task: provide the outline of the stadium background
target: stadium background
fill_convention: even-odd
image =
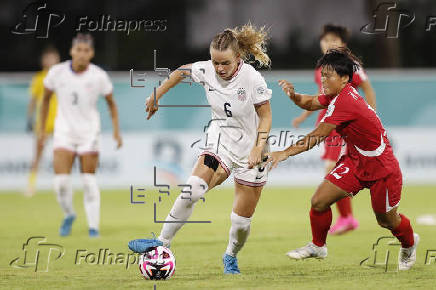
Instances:
[[[153,185],[153,166],[157,167],[157,177],[160,182],[170,182],[174,180],[181,183],[189,174],[199,150],[206,142],[203,131],[210,119],[210,110],[206,108],[162,108],[152,120],[146,121],[144,111],[144,100],[163,77],[158,77],[156,72],[148,70],[144,88],[130,88],[129,71],[110,73],[114,84],[114,93],[119,109],[121,130],[124,138],[124,147],[117,151],[111,136],[111,123],[105,102],[101,98],[99,105],[102,118],[101,166],[98,176],[102,188],[128,188],[132,185],[139,186]],[[436,122],[434,115],[436,108],[436,75],[434,70],[403,70],[394,72],[386,70],[374,70],[368,69],[368,73],[376,92],[378,113],[388,131],[402,168],[406,184],[434,184],[436,180],[436,157],[435,136]],[[26,183],[33,149],[32,135],[24,132],[26,108],[29,100],[28,89],[30,74],[16,73],[8,73],[0,77],[0,184],[2,189],[22,189]],[[291,141],[296,142],[301,135],[309,132],[315,121],[316,113],[304,123],[302,129],[296,130],[291,125],[291,120],[300,113],[299,107],[293,106],[277,84],[277,78],[282,78],[293,81],[298,91],[316,93],[316,86],[313,81],[313,71],[280,71],[264,72],[268,85],[273,91],[272,105],[273,121],[270,141],[273,149],[283,148],[284,141],[289,147]],[[319,158],[320,148],[310,151],[288,160],[270,174],[270,185],[312,185],[317,183],[323,174],[323,164]],[[170,92],[161,104],[206,104],[203,88],[199,85],[186,83],[180,85]],[[49,146],[40,167],[39,187],[45,189],[51,188],[52,172],[50,146]],[[80,180],[77,176],[75,183],[80,186]],[[142,83],[134,79],[136,85]]]

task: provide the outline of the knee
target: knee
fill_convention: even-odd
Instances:
[[[199,199],[203,198],[204,195],[208,189],[208,185],[202,178],[195,176],[190,176],[186,183],[186,187],[182,190],[182,192],[179,197],[181,199],[187,200],[193,203],[197,202]]]
[[[379,225],[380,226],[387,229],[392,230],[393,230],[395,226],[393,221],[391,221],[388,219],[381,218],[377,218],[377,222]]]
[[[56,192],[61,196],[63,196],[67,195],[69,188],[71,187],[70,178],[69,174],[56,174],[54,180],[54,187]]]
[[[321,198],[316,195],[314,195],[311,200],[311,206],[315,211],[322,212],[326,210],[330,207],[330,204]]]

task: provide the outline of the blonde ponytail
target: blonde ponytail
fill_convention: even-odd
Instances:
[[[232,29],[227,29],[216,35],[212,41],[211,46],[215,49],[224,50],[230,47],[236,52],[240,54],[242,59],[246,62],[252,62],[252,56],[257,61],[261,67],[270,67],[271,61],[266,51],[267,33],[264,26],[258,29],[249,23],[240,27],[236,27]]]

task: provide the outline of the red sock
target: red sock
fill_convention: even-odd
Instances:
[[[341,217],[345,218],[352,214],[351,197],[346,197],[336,202],[336,205],[339,213]]]
[[[328,209],[322,212],[315,211],[312,207],[310,213],[310,219],[313,239],[312,241],[315,245],[320,247],[325,245],[328,231],[332,222],[332,212],[330,206]]]
[[[409,219],[405,216],[401,214],[399,214],[401,218],[401,221],[399,225],[395,229],[391,231],[394,236],[400,241],[403,248],[408,248],[414,245],[414,241],[413,230],[410,224],[410,223]]]

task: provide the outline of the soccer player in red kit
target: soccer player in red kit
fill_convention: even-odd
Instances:
[[[323,152],[321,158],[325,163],[325,174],[328,174],[335,166],[337,161],[346,152],[346,144],[337,132],[334,129],[324,141]],[[320,37],[320,47],[323,55],[330,49],[342,47],[346,47],[350,36],[350,32],[346,27],[329,24],[325,24]],[[358,228],[358,222],[354,217],[352,212],[351,197],[346,197],[336,202],[339,216],[335,224],[330,228],[329,233],[333,235],[339,235]],[[376,98],[375,93],[367,76],[362,67],[359,67],[353,74],[351,84],[356,89],[360,87],[363,91],[365,99],[374,110],[376,109]],[[293,126],[297,128],[304,121],[314,112],[305,110],[301,114],[292,121]],[[315,71],[315,83],[317,84],[319,93],[323,93],[323,89],[321,81],[321,67],[317,67]],[[321,120],[325,116],[326,109],[319,111],[315,127]]]
[[[352,75],[361,63],[347,48],[330,50],[318,60],[318,66],[322,68],[322,81],[324,93],[317,96],[312,96],[295,93],[292,84],[284,80],[278,81],[284,91],[295,104],[306,110],[318,110],[328,108],[326,113],[317,127],[300,142],[291,146],[284,150],[267,154],[273,169],[281,161],[310,149],[320,142],[335,129],[347,143],[347,153],[340,158],[335,167],[325,178],[312,197],[310,215],[313,240],[305,246],[286,253],[289,257],[295,259],[316,258],[321,259],[327,256],[326,240],[328,231],[332,222],[332,214],[330,206],[337,201],[347,196],[356,194],[365,187],[370,189],[372,207],[379,225],[390,230],[393,235],[401,242],[399,258],[399,270],[409,270],[416,261],[416,248],[419,241],[419,235],[414,233],[408,218],[396,212],[401,198],[402,180],[402,174],[397,160],[394,155],[385,130],[381,122],[372,107],[368,105],[351,84]]]

